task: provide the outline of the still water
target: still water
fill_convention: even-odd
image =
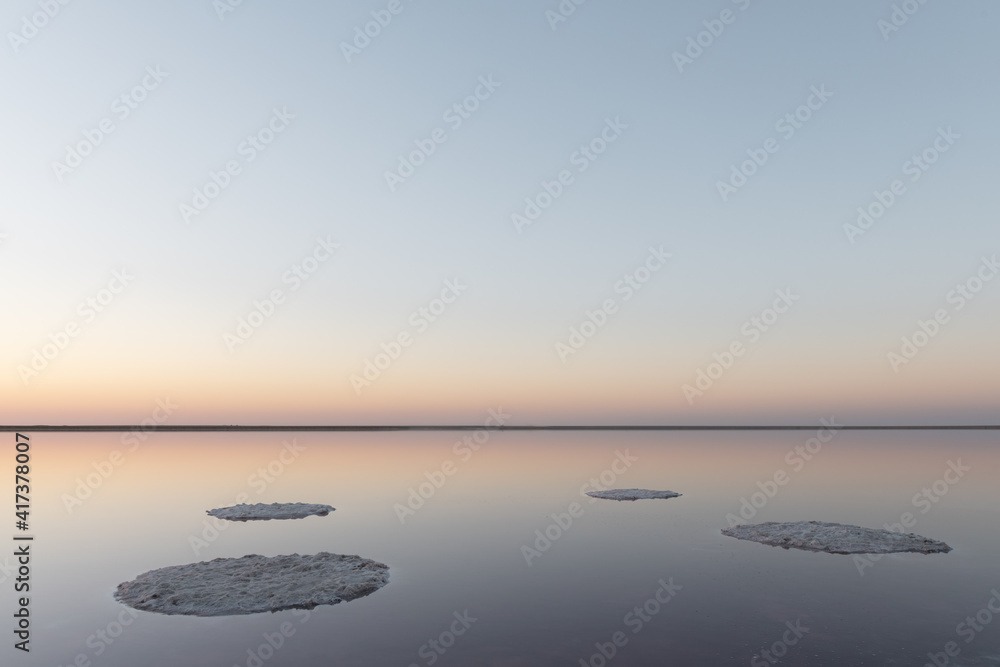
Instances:
[[[3,665],[272,667],[438,665],[510,667],[604,665],[925,665],[1000,665],[1000,611],[1000,561],[1000,453],[994,432],[866,432],[844,431],[816,440],[813,432],[502,432],[461,432],[196,434],[153,434],[141,442],[117,434],[32,434],[32,635],[30,655],[3,647]],[[312,610],[203,619],[130,611],[112,598],[116,585],[150,569],[247,554],[278,555],[323,552],[360,555],[390,565],[390,583],[367,598]],[[724,537],[719,531],[741,514],[752,521],[821,520],[875,527],[907,520],[913,532],[949,543],[955,551],[935,555],[901,554],[874,560],[774,548]],[[300,520],[218,524],[204,511],[240,502],[325,502],[337,508],[331,515]],[[581,492],[604,487],[670,489],[683,497],[633,502],[592,501]],[[14,606],[12,556],[0,557],[0,604],[10,620]]]

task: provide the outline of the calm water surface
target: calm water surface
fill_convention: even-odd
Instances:
[[[33,636],[30,656],[5,648],[3,665],[175,666],[470,665],[501,667],[607,665],[924,665],[933,654],[953,665],[1000,665],[1000,616],[987,606],[1000,607],[1000,457],[994,432],[840,432],[807,459],[794,451],[816,434],[805,432],[640,433],[490,433],[478,450],[454,444],[470,433],[340,433],[336,434],[154,434],[134,449],[117,434],[33,434]],[[150,569],[216,558],[320,552],[358,554],[390,565],[390,584],[367,598],[311,611],[199,619],[128,611],[111,597],[116,585]],[[948,542],[955,551],[934,555],[902,554],[870,562],[847,556],[789,551],[736,540],[719,533],[740,510],[753,521],[823,520],[877,527],[909,518],[913,532]],[[253,502],[321,502],[338,508],[328,518],[225,524],[220,531],[204,511],[236,503],[244,494]],[[580,493],[591,480],[612,486],[669,489],[684,495],[671,500],[629,502],[593,501]],[[115,452],[123,457],[95,490],[79,485]],[[9,574],[1,569],[4,617],[11,618],[14,600]],[[955,658],[942,654],[950,641],[960,651]]]

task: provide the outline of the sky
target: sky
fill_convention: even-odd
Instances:
[[[479,424],[501,409],[511,424],[813,424],[832,417],[846,424],[997,423],[1000,228],[995,207],[1000,12],[992,3],[683,1],[512,2],[387,0],[345,3],[184,0],[104,3],[13,0],[0,9],[0,78],[5,96],[0,108],[0,423],[184,423]]]

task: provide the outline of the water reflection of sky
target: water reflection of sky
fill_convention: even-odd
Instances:
[[[789,621],[810,629],[780,660],[781,665],[920,664],[950,641],[958,641],[962,660],[1000,651],[997,627],[986,627],[967,644],[955,626],[982,608],[1000,582],[998,516],[1000,457],[988,432],[840,433],[801,468],[786,461],[786,454],[811,436],[807,433],[496,433],[471,457],[452,450],[459,433],[157,435],[132,452],[114,434],[34,435],[34,646],[24,665],[69,665],[81,654],[95,665],[247,665],[258,646],[287,620],[295,631],[263,665],[426,665],[434,654],[438,665],[578,665],[623,631],[611,665],[746,665],[757,652],[781,640]],[[303,613],[214,618],[172,617],[141,613],[109,642],[123,608],[110,597],[117,584],[149,569],[222,557],[325,551],[365,556],[391,565],[389,585],[365,599]],[[879,527],[911,511],[916,532],[951,544],[950,555],[889,555],[863,571],[851,557],[781,550],[723,537],[726,518],[780,469],[790,477],[754,516],[753,521],[814,519]],[[298,521],[233,523],[218,531],[204,510],[234,503],[245,492],[252,502],[324,502],[338,508],[331,516]],[[669,489],[685,494],[671,501],[591,502],[580,494],[581,485],[605,471],[626,451],[636,460],[615,481],[615,486]],[[923,515],[912,499],[959,459],[972,469]],[[124,461],[70,513],[65,498],[116,449]],[[663,580],[683,587],[634,633],[637,607],[654,598]],[[428,646],[465,611],[476,620],[441,656]],[[440,485],[412,514],[399,510],[428,475]],[[571,503],[580,503],[570,526],[556,529],[554,513],[565,527]],[[292,437],[301,450],[277,460]],[[527,565],[523,546],[538,553]]]

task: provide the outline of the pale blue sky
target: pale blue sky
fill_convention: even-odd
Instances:
[[[85,376],[100,377],[110,406],[126,396],[138,407],[166,393],[188,396],[198,418],[246,420],[296,387],[307,394],[299,420],[391,419],[421,385],[442,396],[427,418],[469,418],[502,401],[535,421],[572,418],[567,402],[615,421],[738,420],[756,411],[795,422],[835,413],[866,420],[924,413],[934,405],[958,421],[995,419],[999,282],[989,286],[911,365],[893,374],[885,356],[1000,244],[996,215],[998,12],[991,2],[928,3],[885,40],[876,22],[892,14],[892,3],[703,2],[586,2],[553,31],[544,13],[559,3],[401,0],[402,11],[348,64],[339,47],[389,2],[338,3],[246,1],[220,19],[211,1],[69,3],[15,53],[9,38],[40,5],[17,0],[2,9],[0,205],[0,303],[5,325],[0,393],[23,413],[63,415]],[[802,296],[792,313],[696,406],[685,401],[681,388],[786,286]],[[452,277],[467,282],[469,291],[369,391],[357,396],[348,380]],[[643,261],[649,246],[663,246],[674,258],[581,352],[562,364],[553,347]],[[222,338],[323,235],[341,244],[339,253],[235,353]],[[135,283],[28,387],[16,370],[123,265],[136,273]],[[897,177],[908,191],[870,231],[850,245],[842,227]],[[518,235],[509,218],[564,168],[575,180],[535,224]],[[243,170],[206,211],[185,225],[177,208],[231,159]],[[715,184],[770,137],[779,138],[780,150],[726,203]],[[383,173],[440,126],[449,137],[395,193]],[[51,165],[106,116],[117,128],[60,184]],[[736,19],[680,74],[671,55],[727,8]],[[917,183],[901,175],[903,162],[932,145],[940,127],[961,135]],[[276,107],[296,116],[269,147],[248,165],[236,147],[266,125]],[[609,117],[629,126],[583,174],[570,162],[574,152],[599,134]],[[814,85],[834,94],[790,139],[780,138],[774,123],[806,101]],[[115,119],[111,102],[141,82],[149,66],[168,75],[126,119]],[[492,77],[500,86],[455,130],[442,113],[475,91],[480,77]],[[208,399],[237,386],[247,394],[240,410]],[[271,379],[249,391],[251,377]]]

